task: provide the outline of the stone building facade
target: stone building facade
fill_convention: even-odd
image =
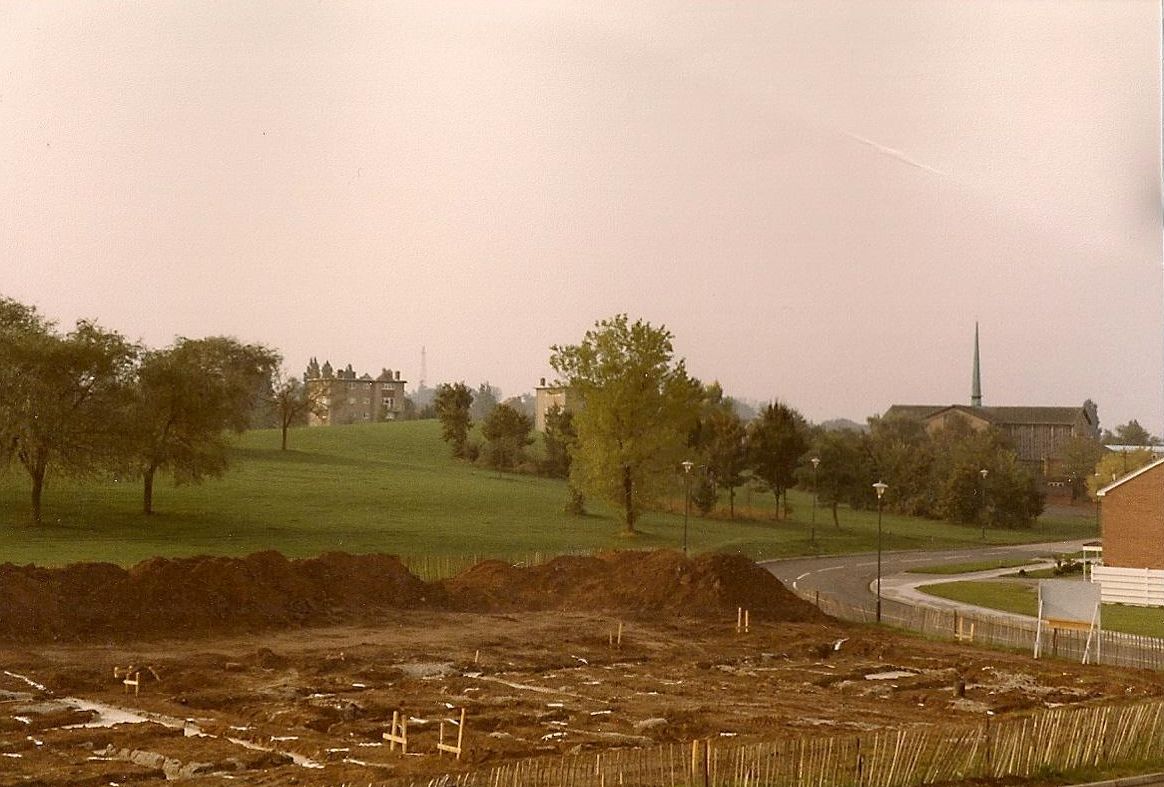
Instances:
[[[401,379],[401,372],[384,369],[375,379],[366,373],[357,376],[350,364],[343,370],[335,371],[327,360],[322,366],[313,357],[304,376],[305,386],[318,405],[316,412],[309,415],[309,426],[321,426],[395,420],[404,412],[406,381]]]

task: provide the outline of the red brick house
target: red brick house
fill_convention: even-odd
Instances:
[[[1103,565],[1093,568],[1092,581],[1101,583],[1101,598],[1106,603],[1124,603],[1164,607],[1164,459],[1159,459],[1099,490],[1097,494],[1101,501],[1101,531],[1103,551]]]

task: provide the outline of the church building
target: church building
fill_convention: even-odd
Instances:
[[[1053,479],[1061,474],[1062,448],[1072,437],[1083,436],[1099,439],[1097,406],[1089,400],[1078,406],[985,406],[983,402],[980,367],[978,327],[976,323],[973,364],[971,400],[969,406],[959,404],[937,405],[894,404],[884,414],[884,418],[909,418],[923,422],[927,430],[933,432],[945,427],[954,419],[960,419],[976,430],[995,427],[1008,438],[1021,463],[1044,479]]]

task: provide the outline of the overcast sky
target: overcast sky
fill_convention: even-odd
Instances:
[[[297,374],[311,355],[373,374],[388,366],[416,385],[427,347],[427,383],[492,381],[508,396],[530,390],[549,370],[549,345],[576,342],[595,321],[622,312],[668,327],[691,372],[742,398],[786,400],[814,421],[840,416],[861,420],[896,403],[969,403],[974,322],[980,321],[985,405],[1076,405],[1092,397],[1107,428],[1135,417],[1157,433],[1164,430],[1164,275],[1161,256],[1160,0],[1044,0],[564,3],[560,2],[129,2],[0,2],[0,293],[31,304],[66,326],[83,316],[157,347],[181,336],[228,334],[277,347]]]

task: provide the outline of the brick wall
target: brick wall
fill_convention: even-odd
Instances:
[[[1108,491],[1101,501],[1101,531],[1103,542],[1103,561],[1105,565],[1118,567],[1164,569],[1164,464],[1152,467]]]

